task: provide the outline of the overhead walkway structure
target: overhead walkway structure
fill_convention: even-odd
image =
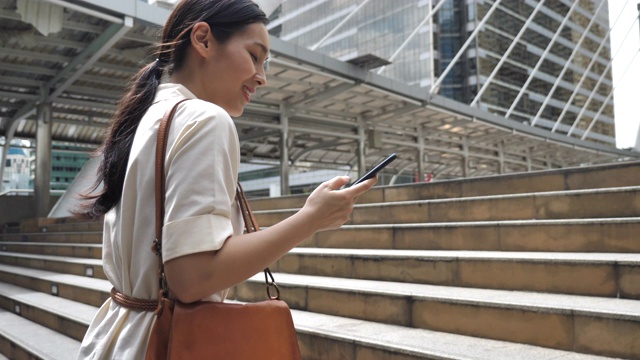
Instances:
[[[288,179],[291,168],[355,169],[360,173],[393,151],[400,157],[388,169],[389,173],[416,176],[417,181],[424,181],[425,174],[441,179],[508,173],[637,159],[640,153],[557,133],[492,114],[484,110],[450,100],[425,88],[414,87],[384,77],[357,65],[337,60],[271,36],[271,59],[267,86],[257,92],[241,117],[235,119],[240,140],[243,161],[269,161],[280,164],[282,194],[288,193]],[[98,147],[128,81],[143,65],[153,60],[151,49],[169,13],[167,9],[140,1],[122,0],[46,0],[39,2],[53,14],[45,22],[30,19],[30,9],[18,9],[17,4],[28,0],[0,0],[0,136],[4,137],[4,155],[14,138],[36,139],[36,196],[46,197],[49,180],[46,168],[50,168],[51,146],[70,145],[91,151]]]

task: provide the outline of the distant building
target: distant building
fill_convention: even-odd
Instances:
[[[52,166],[51,177],[51,190],[66,190],[87,161],[88,161],[90,157],[87,153],[80,152],[57,150],[52,150],[52,157],[51,162]]]
[[[11,147],[7,156],[3,176],[2,191],[19,189],[24,190],[34,188],[35,170],[35,164],[34,149]],[[66,190],[87,161],[89,160],[89,155],[85,153],[59,149],[52,151],[52,164],[50,190]]]
[[[19,148],[10,148],[6,158],[2,182],[2,191],[17,189],[26,189],[30,188],[30,182],[31,178],[30,173],[30,158],[26,150]]]

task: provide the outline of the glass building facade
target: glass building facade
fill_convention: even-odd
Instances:
[[[84,165],[88,162],[91,156],[87,153],[72,147],[59,147],[52,149],[51,155],[51,162],[50,185],[50,190],[67,190]],[[30,162],[30,173],[29,188],[34,189],[35,173],[35,169],[36,163],[34,150],[30,150],[32,154],[32,158]]]
[[[369,53],[390,61],[391,65],[369,70],[411,85],[429,87],[438,84],[438,94],[491,112],[513,120],[565,135],[615,146],[610,43],[607,0],[402,0],[287,0],[271,15],[270,34],[344,61]],[[450,70],[448,65],[457,57]],[[439,79],[447,68],[446,76]]]
[[[66,190],[73,181],[84,165],[91,157],[85,153],[60,151],[53,150],[51,162],[52,163],[51,180],[51,190]]]

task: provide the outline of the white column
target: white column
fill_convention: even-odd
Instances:
[[[418,182],[425,182],[424,157],[424,143],[423,130],[422,126],[418,126],[416,130],[417,132],[417,141],[418,145],[417,154],[417,162]]]
[[[464,137],[462,145],[463,155],[461,162],[462,174],[464,178],[468,177],[469,171],[469,157],[468,138]]]
[[[358,119],[358,123],[357,132],[358,136],[357,145],[357,163],[358,177],[363,176],[366,172],[365,154],[366,144],[366,130],[363,123],[362,119]]]
[[[35,215],[38,217],[45,217],[49,214],[50,198],[51,164],[51,149],[52,143],[51,139],[52,127],[52,108],[51,103],[42,103],[37,106],[36,154],[36,163],[34,189],[35,191],[35,204],[36,208]]]
[[[281,107],[280,122],[280,170],[280,186],[282,195],[290,195],[289,176],[290,171],[289,162],[288,146],[289,138],[289,121],[289,112],[287,107]]]

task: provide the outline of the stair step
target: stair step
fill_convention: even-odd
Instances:
[[[112,286],[107,280],[75,275],[64,274],[43,270],[0,264],[0,282],[8,283],[17,286],[45,293],[80,302],[97,307],[101,306],[108,297]]]
[[[557,359],[588,360],[609,359],[613,358],[564,351],[508,342],[406,327],[296,310],[291,310],[297,330],[300,346],[305,360],[346,359],[400,359],[485,360],[489,359],[498,360],[546,360]]]
[[[640,216],[631,218],[540,220],[525,220],[470,222],[415,223],[411,224],[346,225],[336,230],[319,232],[300,245],[304,247],[394,249],[439,250],[535,251],[582,252],[640,252],[640,243],[637,239],[637,235],[640,231]]]
[[[519,290],[595,296],[640,299],[640,254],[590,253],[543,253],[521,252],[469,251],[377,250],[296,248],[270,268],[274,271],[297,274],[412,283],[511,290]]]
[[[425,199],[456,198],[473,196],[555,191],[636,186],[640,177],[640,163],[636,162],[615,163],[583,167],[557,169],[459,179],[439,180],[427,183],[418,183],[375,187],[359,198],[359,203],[368,203]],[[267,210],[302,207],[308,195],[290,195],[273,198],[256,198],[250,199],[250,204],[253,210]]]
[[[292,310],[292,314],[298,335],[301,350],[306,360],[342,359],[336,354],[343,354],[345,359],[353,359],[363,357],[379,359],[394,353],[393,358],[412,359],[457,359],[462,360],[485,359],[527,359],[556,359],[568,356],[577,360],[610,359],[603,357],[579,354],[563,351],[501,341],[482,339],[466,336],[378,323],[329,315]],[[98,308],[40,293],[33,293],[28,290],[6,284],[0,284],[0,296],[10,297],[21,304],[29,303],[32,307],[38,307],[62,317],[73,318],[86,328]],[[61,352],[51,358],[58,359],[74,358],[80,343],[76,343],[68,352]],[[32,336],[30,332],[19,332],[19,342],[25,337]],[[0,334],[3,333],[4,322],[0,322]],[[9,315],[14,314],[0,309],[0,319],[3,311]],[[30,322],[22,317],[14,316],[24,322]]]
[[[38,254],[58,256],[64,256],[97,259],[101,259],[102,255],[102,244],[71,243],[58,243],[36,242],[0,242],[0,251],[5,252],[15,252],[29,254]]]
[[[20,233],[27,233],[52,232],[81,232],[85,231],[92,232],[98,231],[101,232],[103,228],[103,223],[102,218],[94,221],[90,221],[78,219],[71,217],[66,218],[38,218],[22,220],[20,226]]]
[[[295,309],[397,325],[528,344],[532,345],[605,356],[636,357],[640,355],[640,337],[636,336],[640,331],[640,301],[608,298],[472,288],[335,278],[278,273],[274,275],[286,301]],[[243,301],[258,301],[264,298],[264,278],[259,273],[246,282],[235,287],[233,296]]]
[[[102,244],[102,232],[92,231],[87,231],[69,232],[65,231],[63,232],[28,232],[16,234],[0,234],[0,245],[4,242],[34,242],[57,243],[77,243],[98,244]]]
[[[50,360],[71,359],[77,356],[80,346],[80,342],[40,325],[0,308],[0,351],[11,359],[34,358],[39,359]]]
[[[36,254],[30,254],[7,252],[0,252],[0,264],[3,264],[51,271],[82,276],[94,277],[100,279],[106,279],[102,266],[102,260],[98,259],[93,259],[62,256],[56,256]]]
[[[448,199],[407,201],[363,204],[356,205],[351,215],[350,224],[407,223],[427,223],[431,222],[517,220],[539,219],[588,218],[632,217],[640,216],[640,185],[609,189],[581,190],[484,196]],[[271,210],[253,211],[260,226],[270,226],[294,214],[299,209],[285,209],[281,210]]]
[[[341,229],[317,233],[308,241],[300,246],[368,248],[478,250],[527,251],[582,251],[605,252],[640,252],[640,242],[635,241],[635,235],[640,229],[640,217],[624,217],[618,218],[543,220],[517,220],[461,222],[442,222],[395,224],[345,225]],[[0,234],[0,250],[5,243],[85,243],[98,245],[102,242],[101,233],[60,233]]]
[[[565,253],[470,251],[385,250],[296,248],[270,268],[275,271],[298,274],[387,281],[498,289],[548,292],[569,294],[640,299],[640,254],[610,253]],[[16,266],[105,279],[101,260],[71,257],[4,252],[0,252],[0,263]]]
[[[60,297],[27,289],[10,284],[0,282],[0,304],[8,311],[16,313],[29,320],[40,324],[81,342],[89,324],[98,310],[98,307],[89,305]]]

